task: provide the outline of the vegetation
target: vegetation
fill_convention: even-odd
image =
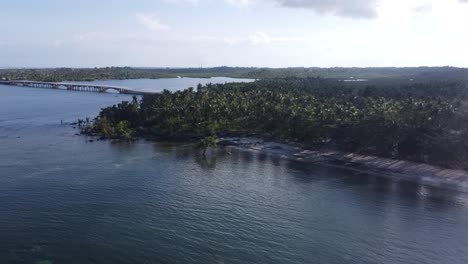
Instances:
[[[0,79],[44,81],[56,82],[61,81],[86,81],[108,79],[169,78],[174,78],[179,76],[188,77],[200,77],[204,78],[213,76],[247,78],[261,79],[295,77],[302,78],[315,77],[319,76],[323,78],[346,79],[354,78],[375,79],[380,81],[390,79],[393,84],[396,79],[403,80],[407,80],[412,79],[416,81],[444,79],[448,78],[452,80],[459,79],[467,80],[468,76],[468,69],[448,67],[429,67],[407,68],[303,68],[299,67],[293,68],[257,68],[235,67],[197,68],[142,68],[120,67],[107,67],[105,68],[79,68],[81,69],[67,68],[33,69],[0,69]]]
[[[386,84],[378,86],[360,85],[348,85],[343,82],[318,78],[286,78],[257,81],[252,83],[225,84],[201,86],[196,91],[192,88],[174,93],[165,90],[162,94],[146,95],[139,100],[135,96],[131,102],[123,102],[117,105],[103,109],[92,125],[88,126],[84,132],[97,134],[112,138],[129,138],[139,136],[168,139],[202,139],[204,147],[211,146],[214,136],[237,135],[254,135],[292,142],[302,143],[317,148],[333,149],[417,161],[455,168],[465,168],[468,164],[468,125],[466,111],[467,88],[465,82],[431,82],[392,87]]]
[[[203,149],[202,154],[204,156],[206,156],[206,152],[209,147],[216,147],[217,143],[216,141],[216,137],[214,136],[207,136],[199,141],[198,146]]]
[[[103,109],[98,119],[92,124],[79,120],[78,123],[81,128],[83,133],[91,134],[96,133],[105,138],[114,139],[120,139],[131,140],[135,138],[136,134],[136,130],[135,128],[138,124],[137,120],[138,114],[138,105],[137,98],[134,96],[132,102],[123,102],[110,108]]]

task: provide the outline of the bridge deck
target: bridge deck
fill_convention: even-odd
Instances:
[[[42,82],[38,81],[18,80],[5,80],[0,82],[0,84],[7,85],[19,86],[32,87],[42,88],[57,89],[64,88],[68,90],[79,91],[98,92],[103,93],[101,92],[106,92],[109,90],[115,90],[122,94],[144,95],[147,94],[154,94],[154,93],[130,89],[126,87],[106,85],[88,84],[79,83],[57,82]]]

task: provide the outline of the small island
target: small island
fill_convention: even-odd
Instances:
[[[176,92],[165,91],[159,94],[147,95],[103,109],[95,120],[82,128],[84,134],[95,135],[105,138],[130,140],[138,137],[162,140],[212,142],[214,137],[257,137],[292,144],[299,144],[309,149],[320,150],[333,150],[429,164],[451,169],[465,169],[468,165],[468,123],[464,101],[467,90],[464,81],[390,82],[346,82],[332,79],[291,77],[260,80],[252,83],[213,84]]]

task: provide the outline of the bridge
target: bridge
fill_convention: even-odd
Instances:
[[[140,95],[151,94],[155,94],[150,92],[138,91],[126,88],[127,87],[111,86],[106,85],[86,84],[67,83],[61,82],[41,82],[37,81],[15,80],[7,80],[5,81],[0,81],[0,84],[7,85],[16,86],[31,87],[38,88],[59,89],[75,91],[95,92],[102,93],[112,91],[116,91],[121,94]]]

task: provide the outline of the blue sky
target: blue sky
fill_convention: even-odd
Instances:
[[[2,3],[0,10],[0,67],[62,67],[129,66],[177,67],[220,66],[265,66],[269,67],[314,66],[328,67],[339,66],[455,66],[468,67],[468,25],[468,0],[201,0],[74,0],[16,0]]]

